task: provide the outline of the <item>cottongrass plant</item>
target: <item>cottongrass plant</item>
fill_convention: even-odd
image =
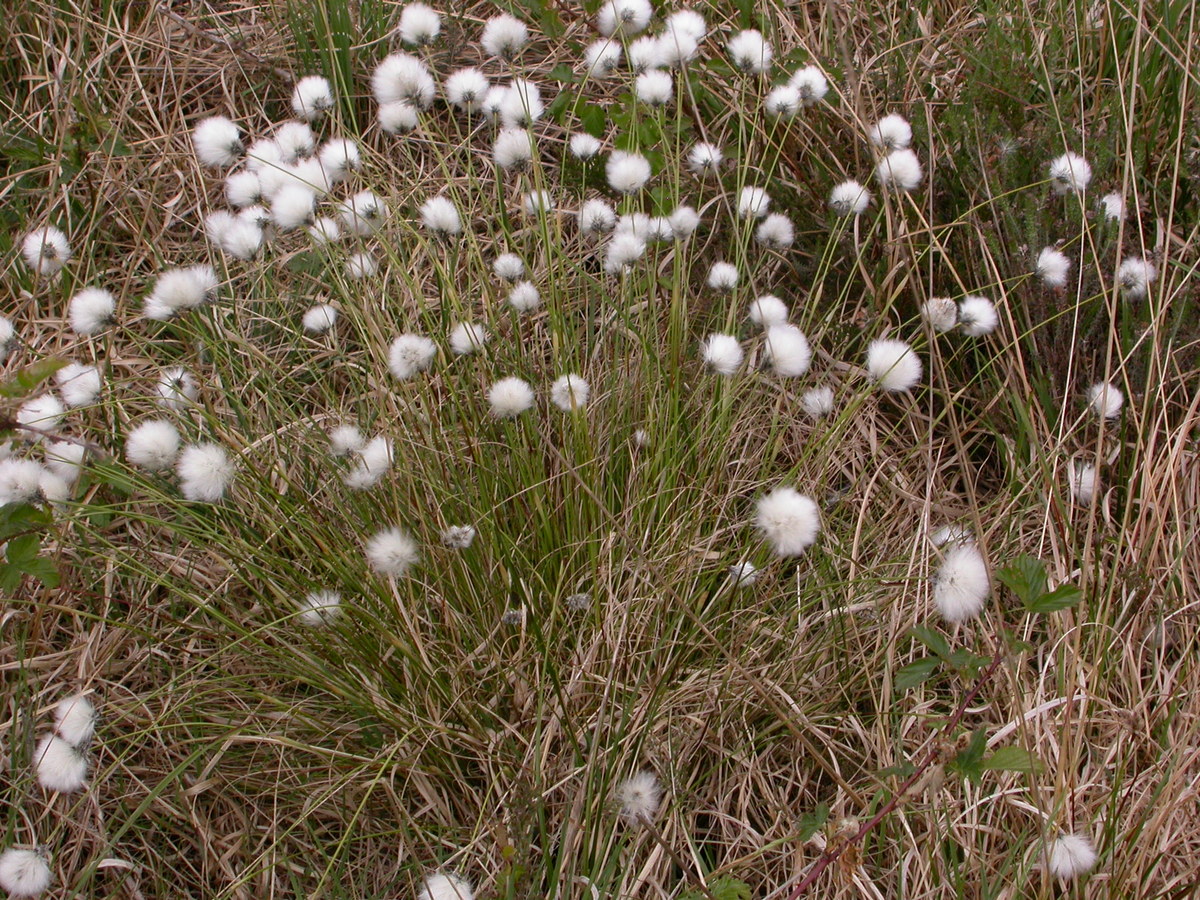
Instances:
[[[0,322],[10,433],[0,455],[4,645],[18,702],[0,730],[12,768],[0,885],[14,893],[182,895],[543,896],[906,894],[1024,893],[1098,869],[1108,891],[1174,893],[1190,884],[1196,816],[1184,806],[1196,733],[1188,577],[1197,498],[1189,476],[1194,330],[1181,299],[1191,238],[1177,217],[1186,182],[1178,122],[1136,124],[1098,92],[1077,103],[1077,73],[1157,55],[1160,76],[1196,52],[1118,21],[1046,30],[1020,12],[1002,27],[916,22],[888,7],[828,29],[769,3],[735,24],[715,6],[608,0],[576,16],[553,4],[539,10],[364,4],[311,18],[290,7],[187,24],[168,13],[83,29],[84,17],[16,14],[9,193],[12,302]],[[1126,848],[1117,867],[1079,835],[1042,839],[1049,823],[1086,814],[1104,822],[1098,845]],[[106,77],[85,82],[45,71],[44,45],[103,60]],[[1056,113],[1027,120],[1007,99],[1033,89],[1057,97]],[[104,693],[104,728],[84,693],[62,707],[59,676]],[[995,85],[994,55],[1037,64]],[[25,147],[63,147],[63,157],[22,168]],[[1113,709],[1152,726],[1114,738]],[[1046,38],[1015,53],[1009,39],[1037,26]],[[53,728],[21,713],[56,704]],[[921,86],[956,103],[923,104]]]

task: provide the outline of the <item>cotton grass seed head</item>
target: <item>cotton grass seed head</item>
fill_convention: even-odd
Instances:
[[[763,105],[765,111],[770,117],[786,119],[794,117],[799,111],[803,104],[799,89],[789,83],[775,88],[770,91],[764,100]]]
[[[394,53],[384,58],[375,68],[371,77],[371,87],[376,100],[380,105],[403,100],[421,108],[428,108],[432,103],[435,93],[435,83],[429,70],[423,61],[407,53]]]
[[[351,140],[340,138],[333,138],[323,144],[318,153],[318,159],[325,172],[332,183],[338,183],[347,179],[354,172],[358,171],[361,167],[361,155],[357,145]]]
[[[764,329],[768,329],[773,326],[786,323],[789,312],[787,305],[777,296],[766,294],[758,297],[749,305],[748,315],[751,321]]]
[[[922,318],[936,331],[940,333],[946,333],[958,325],[959,313],[958,304],[950,298],[942,297],[932,297],[922,305],[921,312]]]
[[[24,402],[18,408],[15,416],[18,425],[28,430],[24,436],[29,440],[40,441],[45,433],[56,433],[66,415],[66,407],[53,393],[47,392]]]
[[[610,233],[616,227],[617,217],[611,205],[602,200],[593,199],[585,202],[581,207],[577,216],[580,231],[586,235],[597,235]]]
[[[491,415],[499,419],[515,418],[532,406],[534,401],[534,393],[528,383],[518,377],[507,377],[496,382],[489,388],[488,397]]]
[[[693,206],[681,205],[674,210],[668,218],[669,223],[675,240],[680,241],[685,240],[695,233],[701,221],[699,214]]]
[[[555,207],[552,195],[547,190],[534,190],[525,194],[522,200],[522,208],[526,215],[534,218],[551,213]]]
[[[634,92],[637,99],[651,108],[660,108],[665,106],[673,99],[674,89],[673,79],[669,72],[658,69],[651,69],[638,75],[635,80]]]
[[[1095,466],[1079,460],[1073,460],[1067,471],[1068,487],[1073,501],[1081,506],[1090,506],[1095,498],[1097,483],[1097,471]]]
[[[934,581],[933,590],[934,601],[940,613],[949,623],[956,624],[977,617],[981,612],[990,589],[988,568],[977,546],[973,543],[959,543],[949,546]]]
[[[582,161],[588,161],[596,157],[602,149],[602,143],[595,137],[585,132],[580,132],[572,135],[569,141],[569,150],[574,157]]]
[[[834,406],[834,394],[832,388],[825,386],[809,389],[801,396],[801,407],[810,418],[818,420],[831,414]]]
[[[339,208],[340,216],[349,231],[359,235],[368,236],[376,232],[383,222],[386,208],[383,199],[370,190],[357,193],[342,203]]]
[[[42,466],[33,460],[10,457],[0,461],[0,506],[10,504],[26,504],[36,502],[40,496],[40,481],[44,470]]]
[[[653,11],[649,0],[607,0],[600,8],[596,18],[597,30],[606,37],[627,37],[637,34],[647,27]]]
[[[1098,857],[1089,837],[1078,833],[1060,835],[1049,846],[1045,861],[1048,872],[1061,882],[1071,881],[1089,872],[1095,867]]]
[[[915,153],[910,148],[891,152],[878,163],[875,173],[877,179],[884,187],[906,192],[916,189],[923,179],[923,170]]]
[[[812,499],[789,487],[780,487],[759,499],[757,504],[756,525],[779,557],[793,557],[801,555],[816,541],[820,528],[820,520],[818,508]]]
[[[507,297],[507,301],[511,307],[519,313],[530,313],[537,309],[540,304],[540,295],[535,285],[529,281],[520,281],[512,287]]]
[[[100,369],[96,366],[72,362],[64,366],[55,373],[55,380],[63,400],[68,408],[84,407],[93,405],[101,392],[103,379]]]
[[[0,363],[5,360],[17,342],[16,330],[9,318],[0,315]],[[81,317],[80,322],[85,328],[92,324],[97,324],[103,327],[103,322],[93,318],[88,310]],[[72,304],[72,324],[77,333],[84,334],[75,325],[74,308],[75,304],[73,299]]]
[[[835,214],[839,216],[861,215],[868,207],[871,197],[869,191],[855,180],[848,180],[836,186],[831,192],[828,204]]]
[[[1117,270],[1116,279],[1123,296],[1128,299],[1133,300],[1144,298],[1147,294],[1149,285],[1157,278],[1157,270],[1153,263],[1141,257],[1127,257],[1120,265]]]
[[[905,392],[916,386],[922,377],[923,369],[921,361],[910,345],[902,341],[893,339],[877,339],[869,345],[867,354],[866,367],[871,378],[876,381],[882,390],[890,392]]]
[[[609,185],[616,191],[627,194],[633,193],[641,189],[651,177],[651,166],[646,158],[638,154],[621,151],[615,151],[609,158],[606,164],[606,174]]]
[[[468,881],[450,873],[438,872],[427,876],[415,900],[474,900],[475,896],[472,887]]]
[[[348,424],[333,427],[329,432],[330,454],[336,458],[343,457],[352,454],[361,453],[367,442],[366,438],[357,426]]]
[[[109,327],[114,321],[116,301],[111,292],[100,288],[86,288],[72,297],[69,306],[69,319],[72,330],[81,335],[94,335]],[[0,339],[0,343],[9,343]]]
[[[529,41],[529,31],[525,24],[511,15],[503,14],[487,20],[481,33],[480,44],[489,55],[503,59],[512,59]]]
[[[152,472],[163,472],[172,468],[178,456],[181,444],[181,438],[178,430],[173,424],[165,420],[150,420],[140,424],[131,430],[126,437],[125,454],[129,463]]]
[[[437,37],[441,28],[441,16],[431,7],[422,3],[413,3],[404,7],[401,13],[397,30],[402,42],[410,46],[417,47],[432,43]]]
[[[511,253],[505,253],[497,257],[493,263],[493,272],[499,278],[508,282],[517,282],[524,276],[525,268],[523,261],[518,255]]]
[[[1110,419],[1118,417],[1124,404],[1124,393],[1116,386],[1107,382],[1099,382],[1090,386],[1087,391],[1087,402],[1094,413],[1101,418]]]
[[[907,120],[898,114],[890,114],[885,116],[870,128],[868,136],[873,145],[888,152],[906,149],[910,146],[912,139],[912,129]]]
[[[607,77],[613,73],[620,64],[622,56],[622,46],[620,42],[608,38],[590,43],[585,50],[584,57],[584,73],[587,78],[594,79],[599,79]]]
[[[429,368],[436,354],[436,344],[426,336],[407,332],[395,338],[389,348],[388,360],[389,370],[396,379],[402,381],[410,379]]]
[[[375,486],[390,469],[393,461],[393,446],[391,440],[383,436],[378,436],[368,441],[362,448],[355,463],[342,479],[345,485],[353,490],[367,490]]]
[[[449,237],[461,234],[463,227],[459,213],[453,202],[446,196],[439,195],[426,200],[420,209],[421,222],[426,229],[438,237]]]
[[[643,770],[619,783],[615,793],[615,798],[621,818],[630,824],[636,825],[644,821],[652,821],[658,812],[661,798],[661,790],[657,778],[653,773]]]
[[[9,848],[0,854],[0,888],[8,893],[10,898],[35,898],[40,896],[48,889],[52,882],[52,874],[46,859],[39,853],[30,849]]]
[[[475,113],[479,112],[490,85],[488,80],[481,70],[469,66],[453,72],[444,82],[444,91],[448,102],[464,113]]]
[[[758,30],[742,30],[732,37],[726,45],[728,55],[735,66],[745,72],[752,74],[763,74],[769,71],[773,57],[773,49]]]
[[[582,409],[587,405],[590,395],[590,385],[580,375],[571,373],[561,376],[551,385],[550,398],[554,405],[565,412],[572,412]]]
[[[330,590],[317,590],[307,594],[298,601],[298,618],[305,625],[309,627],[318,627],[330,624],[337,618],[340,612],[341,596],[339,592]]]
[[[1100,198],[1099,203],[1102,215],[1106,220],[1118,222],[1122,221],[1125,217],[1125,204],[1120,194],[1116,193],[1109,193]]]
[[[716,144],[705,142],[701,142],[694,145],[689,151],[687,159],[688,168],[695,174],[701,177],[713,176],[718,172],[724,160],[724,154]]]
[[[647,248],[646,241],[635,234],[629,233],[621,233],[614,235],[607,245],[604,266],[606,273],[613,275],[618,275],[629,270],[634,264],[644,256]]]
[[[51,226],[36,229],[25,236],[21,246],[22,257],[29,268],[39,277],[46,278],[58,272],[71,257],[72,253],[68,239],[62,231]]]
[[[541,118],[545,111],[539,87],[532,82],[524,79],[512,79],[503,97],[500,108],[500,116],[504,127],[514,129],[529,128]]]
[[[758,581],[761,572],[751,561],[742,561],[730,566],[728,573],[729,583],[736,588],[746,588]]]
[[[410,535],[398,526],[378,531],[367,543],[365,549],[366,558],[372,570],[384,576],[398,578],[403,576],[419,559],[419,553],[417,545]]]
[[[766,331],[764,346],[764,356],[771,365],[775,373],[783,377],[800,377],[808,371],[812,357],[811,347],[804,333],[794,325],[781,323],[769,327]]]
[[[533,156],[533,136],[529,131],[522,129],[505,128],[498,133],[493,144],[493,161],[504,171],[520,171],[529,166]]]
[[[1078,193],[1085,191],[1092,177],[1092,169],[1089,163],[1082,157],[1072,152],[1068,152],[1053,160],[1049,166],[1049,174],[1053,189],[1056,194],[1063,195],[1071,192]]]
[[[765,216],[755,231],[755,239],[757,243],[769,249],[782,250],[791,246],[795,239],[795,230],[791,220],[781,213],[772,213]]]
[[[87,447],[81,443],[69,440],[46,442],[44,449],[44,458],[46,468],[71,486],[78,480],[87,455]]]
[[[230,166],[237,162],[244,150],[239,129],[231,120],[223,116],[214,116],[205,119],[196,125],[192,133],[193,144],[197,157],[203,166],[215,168]]]
[[[291,99],[291,104],[294,114],[300,118],[309,121],[314,121],[320,118],[335,105],[331,84],[322,76],[307,76],[300,79],[295,86]]]
[[[347,258],[345,270],[347,278],[351,280],[363,280],[375,276],[378,272],[378,264],[374,256],[369,252],[364,251],[352,254]]]
[[[664,31],[687,35],[697,42],[703,41],[707,35],[707,25],[702,14],[694,10],[685,8],[671,13],[664,21]]]
[[[285,163],[293,163],[300,159],[310,157],[316,149],[316,137],[310,126],[306,122],[294,121],[290,121],[279,124],[275,129],[272,138],[280,149],[282,158]]]
[[[1057,249],[1053,247],[1045,247],[1040,251],[1035,268],[1035,273],[1047,287],[1060,288],[1066,285],[1071,263],[1070,259]]]
[[[803,106],[808,107],[812,106],[824,99],[829,90],[829,84],[825,73],[817,66],[809,65],[795,72],[787,84],[797,92]]]
[[[749,186],[744,188],[738,193],[737,210],[739,216],[744,219],[764,217],[768,213],[771,201],[766,191],[759,187]]]
[[[483,349],[491,336],[483,325],[473,322],[464,322],[456,325],[450,333],[449,342],[453,353],[460,356],[468,355]]]
[[[726,262],[716,262],[710,267],[707,279],[708,286],[715,291],[722,293],[732,292],[737,287],[739,280],[739,274],[737,269],[733,264]]]
[[[668,58],[662,40],[657,36],[642,36],[629,43],[626,50],[628,66],[631,71],[638,74],[666,67]]]
[[[304,313],[301,323],[304,330],[310,334],[317,335],[324,334],[330,331],[336,323],[339,314],[337,308],[329,304],[317,304],[310,308]]]
[[[708,336],[701,345],[701,354],[706,365],[719,374],[728,376],[734,374],[741,365],[744,358],[744,352],[739,342],[735,336],[727,334],[713,333]]]
[[[382,130],[392,135],[403,135],[415,130],[419,124],[420,119],[417,107],[405,100],[400,100],[379,105],[377,112],[377,120]]]
[[[34,760],[39,784],[46,790],[67,793],[79,791],[86,787],[88,767],[87,758],[67,741],[55,735],[45,735],[39,742],[35,750]]]
[[[249,170],[241,170],[230,174],[225,180],[225,192],[226,198],[231,205],[239,209],[261,202],[263,198],[263,189],[259,174]]]
[[[271,215],[273,223],[280,232],[287,232],[313,223],[316,199],[313,191],[298,185],[288,185],[281,188],[271,200]]]
[[[963,333],[972,337],[979,337],[989,334],[995,330],[999,323],[999,318],[992,301],[985,297],[978,295],[969,295],[961,300],[958,305],[958,322]]]
[[[224,447],[214,443],[202,443],[184,447],[177,460],[176,471],[180,480],[180,491],[187,500],[198,502],[215,503],[223,499],[232,483],[236,473],[236,467]]]
[[[179,411],[186,409],[198,398],[198,385],[193,375],[182,367],[168,367],[162,371],[156,384],[157,402],[164,408]]]
[[[69,744],[77,748],[85,746],[90,742],[94,734],[97,716],[93,703],[85,695],[77,694],[67,697],[56,704],[54,713],[56,730],[59,736]]]
[[[445,547],[455,550],[465,550],[471,546],[477,534],[476,528],[469,525],[449,526],[441,532],[441,541]]]

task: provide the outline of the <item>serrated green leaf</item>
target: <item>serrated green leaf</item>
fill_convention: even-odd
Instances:
[[[1040,762],[1025,749],[1018,746],[1006,746],[998,750],[982,762],[982,769],[993,771],[1011,771],[1036,773],[1041,771]]]
[[[602,106],[588,102],[579,109],[579,117],[583,130],[595,137],[600,138],[604,136],[607,124],[607,114]]]
[[[547,73],[547,77],[552,80],[562,83],[574,83],[577,77],[573,68],[569,65],[565,63],[560,63],[553,68]]]
[[[67,364],[65,360],[49,357],[37,361],[19,370],[10,378],[0,385],[0,397],[13,398],[20,398],[26,396],[34,390],[44,381]]]
[[[60,576],[52,561],[44,558],[35,558],[27,562],[22,568],[26,574],[40,581],[48,588],[56,588],[60,581]]]
[[[1027,555],[1021,555],[1010,565],[999,570],[996,577],[1000,582],[1009,587],[1028,609],[1034,601],[1046,593],[1047,579],[1043,562]]]
[[[824,826],[828,819],[830,811],[828,805],[821,803],[813,811],[801,817],[798,824],[798,837],[801,842],[807,841],[819,830]]]
[[[950,664],[959,670],[977,671],[987,665],[992,661],[987,657],[981,656],[963,648],[952,652],[947,659]]]
[[[1072,607],[1079,603],[1083,597],[1082,591],[1075,585],[1065,584],[1060,586],[1053,591],[1045,594],[1031,602],[1028,607],[1031,612],[1044,614],[1058,611]]]
[[[37,528],[47,526],[52,522],[52,518],[48,512],[28,504],[6,504],[0,508],[0,540],[7,540],[18,534]]]
[[[720,876],[707,882],[708,894],[693,888],[685,891],[679,896],[679,900],[709,900],[710,896],[714,900],[750,900],[751,896],[750,886],[746,883],[730,876]]]
[[[981,728],[974,732],[966,748],[959,752],[947,766],[948,770],[956,772],[972,781],[977,783],[981,780],[983,772],[982,762],[986,749],[986,731]]]
[[[900,691],[906,691],[921,684],[932,676],[942,661],[936,657],[930,656],[915,661],[901,668],[897,673],[895,680],[895,688]]]
[[[916,625],[910,631],[911,636],[922,643],[938,657],[945,660],[951,653],[949,643],[941,634],[925,625]]]
[[[41,548],[41,537],[36,534],[26,534],[9,540],[6,546],[5,556],[9,563],[26,571],[25,566],[32,560],[36,558]]]

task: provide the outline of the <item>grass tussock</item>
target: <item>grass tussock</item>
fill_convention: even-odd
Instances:
[[[469,883],[478,897],[984,897],[1180,897],[1193,887],[1198,838],[1197,511],[1197,248],[1196,13],[1191,3],[901,4],[696,4],[708,31],[655,106],[663,81],[585,74],[600,3],[447,8],[428,46],[402,48],[403,7],[391,3],[131,4],[31,1],[8,15],[1,36],[0,212],[7,347],[0,603],[0,850],[44,850],[0,861],[0,878],[49,879],[48,896],[213,897],[454,897]],[[258,252],[222,253],[209,215],[228,208],[224,167],[203,166],[191,133],[205,117],[229,116],[249,151],[287,118],[298,79],[327,78],[333,105],[312,124],[318,142],[353,140],[362,160],[313,207],[346,233],[324,245],[302,227],[239,232]],[[525,78],[541,89],[525,168],[499,166],[498,124],[446,102],[447,77],[471,65],[494,86]],[[382,129],[371,72],[401,49],[426,64],[437,90],[403,135]],[[56,726],[88,768],[81,790],[48,790],[43,736],[55,731],[54,705],[80,691],[96,705],[95,736]],[[211,265],[215,291],[159,316],[165,270]],[[43,395],[73,396],[57,364],[98,366],[102,389],[52,422]],[[480,48],[481,28],[504,11],[526,23],[530,40],[508,60]],[[89,286],[112,292],[113,324],[71,328],[71,300]],[[809,70],[797,110],[771,116],[765,98],[809,65],[829,81],[819,98]],[[590,200],[625,218],[615,237],[582,234],[576,212]],[[29,233],[60,228],[72,254],[53,258],[22,259]],[[830,192],[854,179],[872,199],[858,212],[830,209]],[[340,209],[378,197],[379,219],[357,235]],[[773,51],[767,74],[740,71],[737,57],[764,58],[747,29],[759,30]],[[891,113],[911,126],[911,163],[895,122],[875,145],[870,129]],[[189,449],[180,463],[168,433],[130,435],[161,419]],[[602,144],[591,162],[569,150],[581,133]],[[692,148],[714,144],[724,160],[707,172]],[[511,282],[493,268],[509,252],[524,264]],[[790,330],[769,329],[772,303],[778,296]],[[79,468],[53,464],[72,446],[86,449]],[[648,32],[658,35],[673,7],[656,5]],[[191,378],[195,396],[163,408]],[[640,35],[614,37],[623,56]]]

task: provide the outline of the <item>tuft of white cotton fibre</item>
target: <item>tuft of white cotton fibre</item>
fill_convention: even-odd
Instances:
[[[93,703],[85,695],[78,694],[62,699],[55,707],[55,716],[56,730],[59,736],[73,747],[80,747],[89,743],[94,734],[97,716]]]
[[[787,323],[780,323],[769,327],[766,331],[764,346],[764,353],[776,374],[786,377],[799,377],[807,372],[811,363],[812,351],[809,342],[803,332],[795,326]]]
[[[949,297],[932,297],[923,304],[921,310],[922,317],[936,332],[943,333],[948,332],[958,325],[959,317],[959,308],[957,303]]]
[[[885,116],[872,126],[868,133],[871,143],[877,147],[888,152],[906,149],[910,146],[912,139],[912,128],[905,118],[897,114],[890,114]]]
[[[81,790],[86,786],[87,780],[88,764],[85,756],[66,740],[56,735],[47,734],[39,741],[34,754],[34,762],[39,784],[47,790],[68,793]]]
[[[1116,386],[1107,382],[1099,382],[1090,386],[1087,391],[1087,402],[1095,414],[1102,418],[1109,419],[1118,417],[1124,404],[1124,393]]]
[[[298,81],[293,91],[291,103],[294,114],[303,119],[314,122],[334,106],[334,99],[331,86],[327,79],[321,76],[305,76]]]
[[[911,346],[903,341],[892,339],[878,339],[869,344],[866,363],[867,370],[871,378],[876,381],[881,389],[890,392],[902,392],[910,390],[920,381],[923,371],[921,360]]]
[[[40,896],[48,889],[52,882],[52,873],[46,859],[39,853],[33,850],[16,848],[10,848],[0,853],[0,890],[5,890],[10,898],[35,898]]]
[[[779,487],[758,500],[756,514],[756,525],[771,545],[777,555],[784,557],[800,556],[815,542],[820,530],[820,518],[818,508],[812,499],[789,487]]]
[[[65,365],[55,373],[55,381],[64,402],[68,408],[86,407],[94,404],[102,389],[103,381],[101,370],[97,366],[73,362]]]
[[[213,116],[200,121],[193,130],[192,138],[197,157],[204,166],[215,168],[231,166],[239,159],[244,150],[239,129],[231,120],[223,116]]]
[[[223,499],[236,474],[236,466],[223,446],[213,443],[201,443],[184,447],[176,462],[176,471],[180,480],[180,489],[185,498],[192,501],[214,503]]]
[[[977,545],[972,542],[951,544],[934,579],[933,598],[939,612],[949,623],[960,623],[979,615],[990,590],[990,582],[988,568]]]
[[[1062,195],[1073,192],[1080,193],[1086,189],[1090,182],[1092,175],[1092,169],[1090,165],[1084,158],[1073,152],[1068,152],[1052,160],[1049,166],[1049,172],[1051,183],[1055,193]]]
[[[505,59],[511,59],[528,43],[529,37],[528,27],[523,22],[508,14],[502,14],[487,20],[481,33],[480,44],[489,55]]]
[[[311,334],[317,335],[326,333],[332,329],[336,323],[339,314],[337,308],[329,304],[318,304],[311,307],[304,313],[301,323],[304,330]]]
[[[1035,272],[1045,285],[1055,288],[1065,287],[1070,269],[1071,261],[1065,254],[1053,247],[1045,247],[1040,251],[1035,268]]]
[[[475,895],[471,883],[456,875],[443,872],[437,872],[426,876],[421,889],[418,893],[416,900],[475,900]]]
[[[419,559],[418,547],[410,535],[398,526],[378,531],[365,545],[365,555],[372,570],[383,575],[393,577],[402,577]]]
[[[534,401],[534,394],[528,383],[518,377],[508,377],[499,380],[490,387],[488,393],[491,414],[497,418],[514,418],[531,407]]]
[[[923,178],[923,172],[919,159],[911,149],[894,150],[883,158],[876,167],[875,174],[878,181],[885,187],[901,191],[911,191],[919,186]]]
[[[1051,875],[1063,882],[1069,881],[1089,872],[1095,867],[1098,857],[1089,837],[1077,833],[1060,835],[1050,845],[1046,854],[1046,866]]]
[[[550,391],[550,398],[553,404],[565,412],[572,412],[583,408],[587,405],[590,395],[590,387],[587,381],[577,374],[572,373],[561,376],[553,382]]]
[[[116,303],[114,296],[107,290],[96,288],[86,288],[75,295],[71,300],[69,306],[69,317],[72,330],[81,335],[92,335],[100,332],[112,324]]]
[[[961,300],[958,305],[958,322],[963,334],[974,337],[981,337],[994,331],[998,325],[999,321],[998,315],[993,304],[988,298],[978,295],[969,295]]]
[[[473,322],[464,322],[456,325],[450,334],[449,340],[452,351],[457,355],[468,355],[476,352],[485,346],[490,336],[486,328],[481,324]]]
[[[719,374],[728,376],[734,374],[740,366],[744,358],[744,351],[736,337],[730,334],[712,333],[706,338],[701,347],[703,360],[712,369]]]
[[[834,394],[832,388],[827,385],[807,390],[801,397],[801,405],[805,412],[810,418],[817,419],[823,418],[832,412],[834,404]]]
[[[642,770],[620,783],[615,792],[615,798],[621,818],[632,824],[652,820],[657,813],[661,798],[661,790],[657,778],[652,772]]]
[[[831,192],[828,204],[835,214],[841,216],[860,215],[867,209],[871,198],[869,191],[861,184],[853,180],[848,180],[836,186]]]
[[[425,335],[406,333],[395,338],[389,348],[388,361],[389,369],[395,378],[402,381],[410,379],[430,366],[436,353],[436,345]]]
[[[154,472],[165,471],[173,467],[178,456],[181,445],[181,437],[176,427],[170,422],[163,420],[149,420],[133,428],[127,435],[125,449],[126,459],[133,465]]]

